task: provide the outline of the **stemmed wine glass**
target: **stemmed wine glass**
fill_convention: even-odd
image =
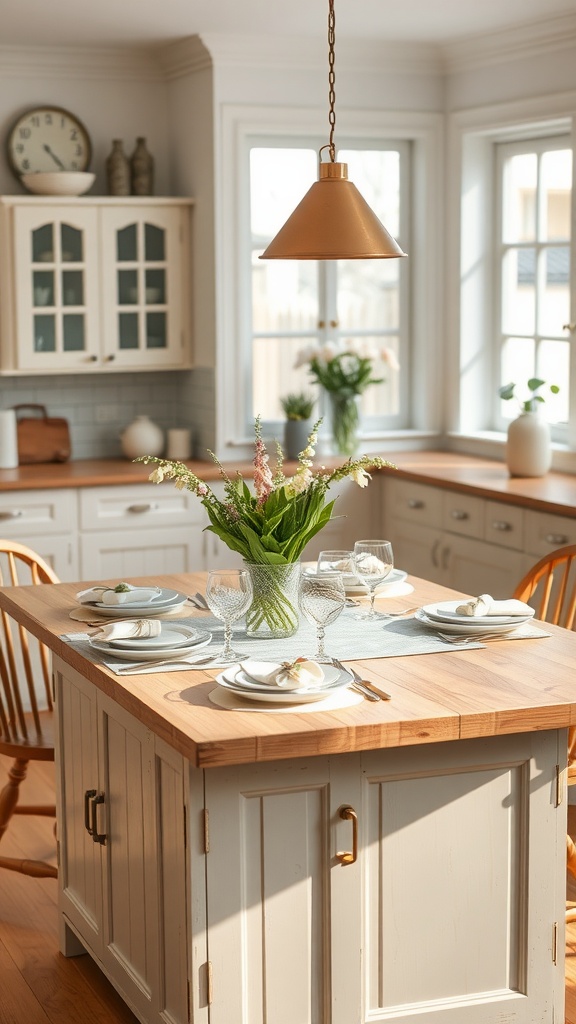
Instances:
[[[220,662],[229,663],[240,660],[243,656],[233,650],[231,644],[232,624],[244,614],[250,606],[253,594],[250,576],[247,570],[243,569],[224,570],[214,570],[209,572],[206,587],[206,600],[209,608],[217,618],[224,622],[224,649],[214,657]]]
[[[354,543],[354,562],[356,574],[369,591],[370,599],[370,608],[368,612],[357,617],[369,621],[377,620],[380,616],[374,611],[375,592],[378,585],[390,574],[394,565],[392,545],[389,541],[381,540],[361,540]]]
[[[316,574],[306,574],[301,577],[299,597],[300,608],[308,621],[316,626],[317,648],[314,659],[318,661],[327,661],[324,647],[325,627],[333,622],[341,613],[345,605],[345,592],[342,572],[323,572]]]
[[[356,578],[356,574],[354,564],[354,556],[352,550],[321,550],[318,556],[317,563],[317,573],[334,572],[342,572],[346,586],[346,578]]]

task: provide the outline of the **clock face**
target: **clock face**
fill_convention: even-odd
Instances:
[[[62,108],[54,107],[43,107],[29,110],[17,120],[10,131],[8,139],[8,157],[11,168],[17,176],[28,173],[59,171],[84,171],[88,168],[91,156],[91,145],[88,133],[77,117]]]

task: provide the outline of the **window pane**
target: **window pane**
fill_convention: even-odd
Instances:
[[[514,383],[518,386],[515,388],[518,398],[529,397],[528,391],[524,396],[522,390],[525,382],[536,374],[535,360],[535,344],[533,339],[517,338],[507,338],[502,350],[501,361],[501,384]],[[506,419],[512,419],[516,417],[519,411],[517,401],[514,399],[500,402],[502,416]]]
[[[554,335],[561,336],[563,325],[570,320],[570,293],[569,289],[570,275],[570,254],[568,246],[553,246],[545,250],[543,254],[545,259],[544,280],[542,286],[542,293],[539,303],[538,332],[542,335]]]
[[[536,250],[532,247],[521,249],[510,249],[504,255],[502,263],[502,330],[504,334],[533,334],[535,329],[535,286]]]
[[[505,167],[503,189],[503,231],[504,241],[509,243],[536,240],[536,198],[538,161],[535,153],[514,155],[507,161]]]
[[[375,355],[381,354],[383,349],[387,349],[391,355],[385,360],[379,357],[374,360],[372,376],[377,379],[381,379],[382,383],[369,386],[362,396],[361,401],[361,407],[362,415],[378,417],[396,415],[400,412],[400,402],[398,362],[399,341],[397,337],[386,338],[383,346],[381,338],[364,338],[360,339],[368,355],[371,346]]]
[[[399,260],[370,260],[338,261],[338,317],[341,330],[369,330],[377,327],[386,330],[399,330]]]
[[[251,228],[254,247],[263,250],[290,215],[317,178],[317,153],[312,149],[272,148],[253,148],[250,153],[251,209]]]
[[[260,261],[258,257],[262,249],[253,251],[252,293],[253,331],[260,333],[282,331],[308,331],[316,328],[318,319],[318,269],[316,261]]]
[[[542,340],[538,348],[537,363],[537,374],[539,378],[545,380],[547,385],[556,384],[561,388],[558,395],[551,394],[546,388],[542,389],[541,394],[545,399],[545,403],[540,406],[540,413],[551,422],[558,423],[567,423],[569,414],[569,391],[568,384],[570,368],[570,343],[566,341]]]
[[[63,262],[81,262],[83,259],[83,235],[81,231],[66,224],[61,224],[61,258]]]
[[[280,403],[280,397],[293,392],[303,392],[313,395],[317,390],[312,384],[307,365],[294,369],[297,356],[302,348],[316,343],[316,337],[301,338],[258,338],[254,340],[253,385],[253,416],[260,414],[263,420],[279,420],[285,418]]]
[[[543,154],[541,160],[542,223],[540,229],[540,236],[542,240],[570,240],[570,216],[572,169],[572,155],[570,150],[553,150]]]

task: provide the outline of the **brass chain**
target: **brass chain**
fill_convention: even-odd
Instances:
[[[329,142],[330,161],[335,162],[335,151],[334,136],[336,116],[335,115],[335,72],[334,68],[335,58],[335,23],[334,0],[329,0],[328,36],[329,50],[329,74],[328,78],[329,84],[329,123],[330,127]]]

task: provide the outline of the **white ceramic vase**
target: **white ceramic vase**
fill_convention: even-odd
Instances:
[[[548,422],[540,418],[538,412],[524,412],[509,424],[507,437],[506,454],[506,461],[510,475],[517,477],[537,477],[544,476],[549,470],[551,463],[551,453],[550,430]]]
[[[128,458],[132,459],[147,455],[158,456],[162,453],[164,446],[164,433],[161,428],[152,421],[145,415],[140,415],[121,433],[121,444],[124,455]]]

